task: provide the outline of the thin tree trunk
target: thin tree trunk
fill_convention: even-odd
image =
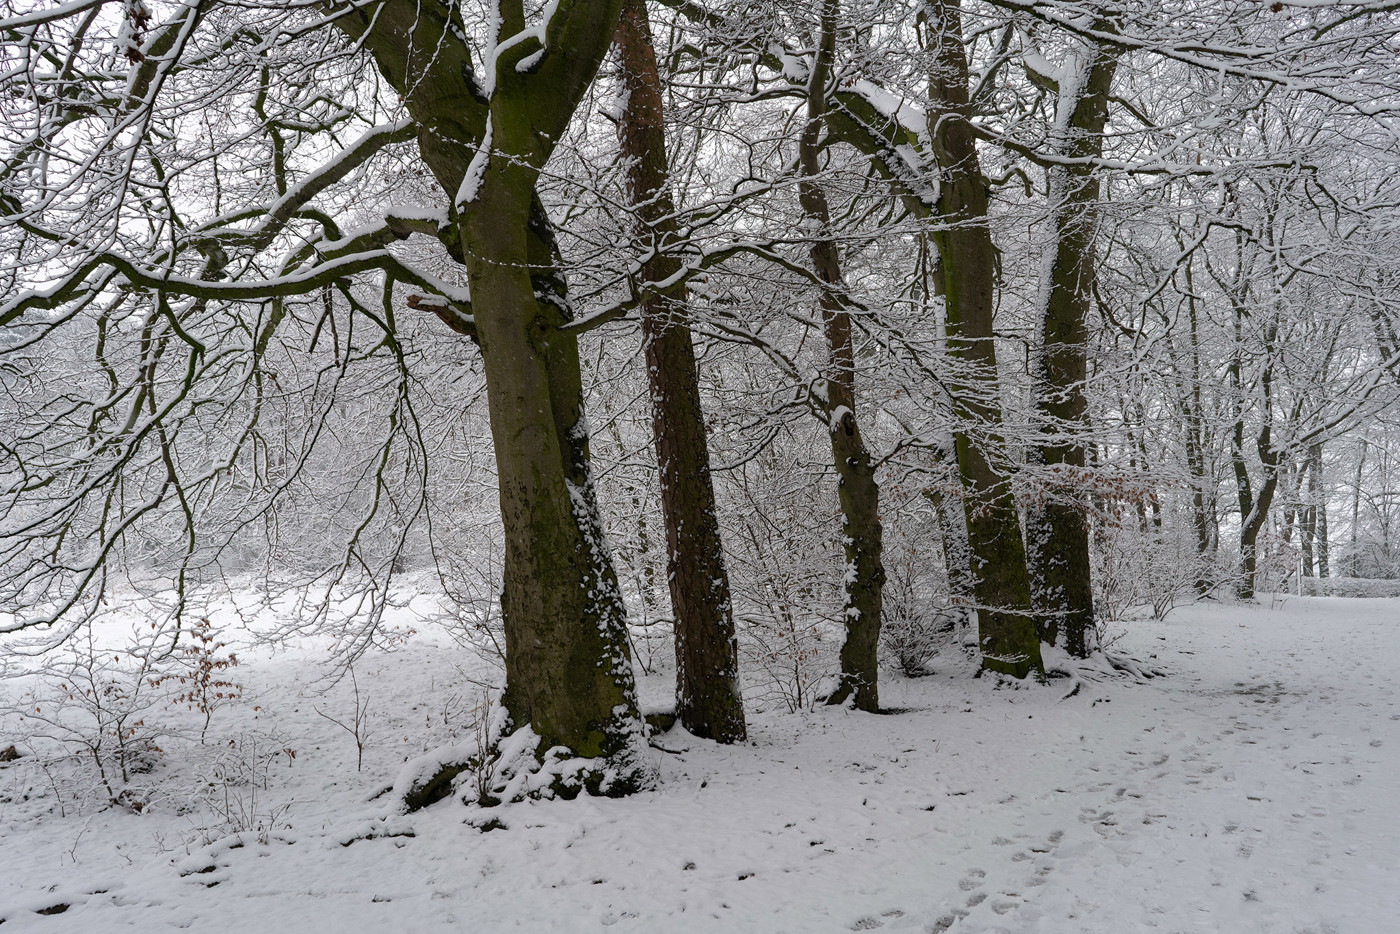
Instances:
[[[667,544],[668,578],[675,621],[677,717],[692,734],[728,743],[745,739],[746,727],[738,674],[738,649],[709,462],[707,433],[700,398],[696,360],[688,319],[688,290],[683,282],[665,287],[642,286],[641,316]],[[681,260],[664,252],[667,240],[679,236],[669,187],[660,77],[644,0],[625,0],[616,39],[627,103],[617,130],[623,157],[627,160],[629,194],[638,216],[638,241],[648,256],[641,268],[642,283],[667,282],[681,270]]]
[[[975,577],[972,570],[972,563],[965,512],[955,496],[951,498],[936,486],[931,486],[923,492],[934,509],[939,528],[951,606],[958,614],[958,625],[965,625],[973,621],[976,604]],[[938,453],[938,461],[951,460],[954,449],[954,439],[950,436],[947,440],[946,449]]]
[[[1302,576],[1310,578],[1314,575],[1314,544],[1316,513],[1313,506],[1309,505],[1301,509],[1299,519],[1300,545],[1302,556]]]
[[[929,135],[941,174],[939,213],[944,227],[933,235],[942,257],[950,352],[966,369],[956,397],[963,426],[955,435],[958,464],[967,493],[964,503],[975,577],[983,668],[1019,677],[1043,669],[1038,635],[1032,615],[1025,549],[1009,477],[992,462],[992,451],[1001,446],[1001,417],[993,323],[996,255],[989,229],[986,185],[970,125],[969,74],[958,0],[931,0],[922,16],[931,51]]]
[[[1309,490],[1314,512],[1313,525],[1318,579],[1325,579],[1330,576],[1327,513],[1327,495],[1323,472],[1323,442],[1317,441],[1310,446],[1309,453],[1310,463]]]
[[[817,180],[827,92],[835,48],[837,0],[822,0],[820,45],[809,81],[806,120],[798,149],[803,178],[799,185],[799,198],[804,214],[814,227],[809,252],[816,273],[824,286],[819,300],[829,356],[825,385],[827,426],[838,483],[846,559],[844,623],[846,636],[840,654],[840,682],[827,701],[842,704],[853,695],[856,708],[872,712],[879,710],[877,653],[882,612],[882,589],[886,577],[882,559],[882,529],[879,517],[879,491],[874,475],[874,466],[857,422],[852,327],[838,250],[830,230],[830,211],[825,192]]]
[[[1068,158],[1083,161],[1071,168],[1052,168],[1049,173],[1056,250],[1049,270],[1048,298],[1043,312],[1034,404],[1046,440],[1038,446],[1038,461],[1050,470],[1052,488],[1040,507],[1028,510],[1026,543],[1041,640],[1054,645],[1062,628],[1068,653],[1085,658],[1091,647],[1086,634],[1092,632],[1094,615],[1088,519],[1083,499],[1087,461],[1084,438],[1088,428],[1087,377],[1088,318],[1095,272],[1095,239],[1100,181],[1090,161],[1101,156],[1110,90],[1117,62],[1115,50],[1097,44],[1079,75],[1061,77],[1060,109],[1069,109],[1065,138],[1057,148]]]
[[[950,602],[958,615],[958,625],[965,626],[975,621],[976,590],[965,510],[958,497],[949,498],[937,485],[925,490],[925,496],[934,507],[940,530]],[[919,259],[925,308],[933,315],[940,349],[947,352],[947,323],[932,301],[936,295],[942,301],[946,310],[946,292],[941,261],[931,262],[929,239],[924,236],[921,240]],[[948,464],[953,476],[960,478],[956,470],[956,438],[951,431],[940,432],[934,452],[936,464]]]
[[[1301,539],[1302,515],[1304,508],[1298,505],[1301,494],[1302,475],[1298,474],[1297,483],[1293,481],[1294,472],[1290,463],[1285,462],[1282,469],[1281,482],[1287,492],[1289,505],[1284,508],[1281,525],[1278,530],[1280,541],[1285,545],[1291,545],[1295,519],[1300,528]]]
[[[1361,492],[1361,485],[1367,450],[1367,442],[1363,436],[1354,480],[1353,499],[1351,514],[1350,545],[1350,576],[1356,579],[1359,575],[1358,533]]]
[[[1214,567],[1215,519],[1213,484],[1208,473],[1206,455],[1208,445],[1202,399],[1198,310],[1193,278],[1193,257],[1188,256],[1183,268],[1186,287],[1189,350],[1187,356],[1189,385],[1180,391],[1187,465],[1192,491],[1191,516],[1196,538],[1196,554],[1197,566],[1195,590],[1200,597],[1210,596],[1217,582],[1210,570]]]

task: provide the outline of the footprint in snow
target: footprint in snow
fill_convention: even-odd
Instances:
[[[882,913],[880,917],[868,916],[857,920],[849,926],[849,930],[856,931],[873,930],[881,927],[889,920],[893,920],[903,917],[905,913],[898,909],[892,909]]]

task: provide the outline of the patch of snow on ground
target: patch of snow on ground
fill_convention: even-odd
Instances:
[[[752,744],[724,749],[673,730],[652,753],[663,777],[657,790],[630,798],[534,802],[481,811],[449,799],[415,814],[391,818],[381,792],[413,756],[472,735],[453,731],[481,698],[479,663],[425,629],[396,650],[357,663],[359,690],[371,703],[364,772],[356,773],[354,740],[315,710],[343,718],[351,705],[348,683],[314,694],[322,658],[309,651],[240,650],[243,700],[215,714],[210,742],[273,733],[297,755],[269,763],[259,813],[276,819],[208,842],[210,815],[188,801],[156,800],[142,813],[67,800],[62,810],[31,762],[0,766],[0,915],[7,931],[354,932],[358,931],[917,932],[1379,932],[1395,930],[1400,909],[1400,707],[1391,666],[1400,653],[1400,600],[1289,599],[1281,607],[1204,605],[1179,609],[1165,622],[1137,621],[1116,649],[1166,672],[1149,681],[1087,675],[1077,695],[1063,700],[1066,681],[1025,688],[974,679],[961,655],[935,658],[933,676],[910,681],[889,673],[881,696],[897,713],[875,716],[844,709],[750,715]]]

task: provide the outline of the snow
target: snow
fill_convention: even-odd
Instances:
[[[381,212],[379,218],[373,222],[358,225],[342,231],[338,239],[321,241],[316,245],[323,254],[328,254],[351,247],[358,238],[379,232],[392,220],[426,221],[435,224],[440,231],[449,227],[452,222],[446,210],[439,207],[429,208],[395,205]]]
[[[546,0],[540,11],[536,22],[509,36],[500,36],[503,26],[498,9],[492,8],[493,21],[491,32],[495,40],[485,51],[484,57],[485,63],[482,90],[489,97],[494,93],[501,55],[505,52],[522,44],[533,41],[539,45],[540,49],[523,57],[515,66],[518,73],[527,73],[539,64],[548,49],[548,34],[554,15],[557,11],[559,0]]]
[[[868,80],[860,79],[854,83],[854,90],[882,114],[902,127],[906,131],[918,135],[925,133],[927,116],[923,109],[915,102],[896,95]]]
[[[358,691],[373,700],[363,773],[348,735],[312,710],[347,716],[350,685],[317,686],[327,645],[310,641],[276,650],[239,646],[241,698],[214,712],[209,756],[256,735],[275,736],[297,755],[269,761],[254,809],[271,820],[222,835],[190,801],[156,799],[140,814],[65,797],[63,813],[32,758],[0,767],[0,915],[9,931],[442,931],[835,932],[857,930],[980,932],[1378,932],[1394,930],[1400,839],[1400,707],[1389,662],[1400,655],[1400,599],[1265,598],[1257,605],[1205,604],[1177,609],[1165,622],[1133,621],[1111,650],[1162,676],[1136,679],[1097,661],[1040,687],[975,678],[963,652],[949,646],[932,660],[933,676],[910,680],[886,673],[881,697],[898,712],[876,717],[845,708],[788,713],[750,711],[751,744],[722,748],[673,729],[648,752],[662,774],[657,789],[627,798],[532,801],[483,810],[449,799],[414,814],[396,815],[385,789],[453,745],[476,752],[467,720],[486,665],[419,620],[397,649],[357,661]]]
[[[480,186],[490,162],[493,139],[492,123],[489,118],[486,123],[483,138],[467,167],[454,202],[456,210],[462,211],[476,198]]]

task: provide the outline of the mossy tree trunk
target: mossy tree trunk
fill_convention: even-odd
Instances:
[[[823,284],[819,302],[829,352],[824,395],[827,426],[837,476],[846,562],[844,619],[845,637],[840,655],[840,680],[827,702],[838,705],[852,698],[857,709],[878,712],[878,646],[882,614],[883,586],[886,576],[883,565],[883,533],[879,515],[879,490],[874,475],[874,464],[862,436],[856,414],[855,365],[851,318],[838,249],[830,228],[830,207],[824,190],[819,182],[821,145],[834,52],[838,8],[835,0],[822,0],[820,42],[807,90],[807,117],[798,148],[803,177],[799,185],[799,200],[811,230],[809,253],[817,276]]]
[[[577,336],[563,327],[572,317],[550,224],[535,192],[536,180],[611,43],[621,0],[561,0],[540,37],[527,33],[521,0],[500,0],[494,74],[477,77],[456,6],[430,0],[389,0],[373,7],[348,10],[336,23],[370,52],[383,76],[399,92],[418,127],[420,154],[450,198],[470,287],[474,329],[484,363],[506,545],[502,601],[506,630],[506,688],[503,702],[515,728],[529,727],[540,739],[539,752],[561,745],[577,757],[607,757],[616,777],[607,791],[626,792],[646,774],[639,752],[640,730],[624,610],[596,506],[588,462],[588,427],[584,417]]]
[[[1031,580],[1041,641],[1053,645],[1063,630],[1065,650],[1078,658],[1088,655],[1094,615],[1087,503],[1083,502],[1086,469],[1088,316],[1091,305],[1096,262],[1095,241],[1100,184],[1094,161],[1102,155],[1104,127],[1107,121],[1109,93],[1117,61],[1116,51],[1098,44],[1078,74],[1061,76],[1061,82],[1075,81],[1075,87],[1058,86],[1061,108],[1070,111],[1058,149],[1072,164],[1051,169],[1049,190],[1055,246],[1041,326],[1041,347],[1037,367],[1034,403],[1045,439],[1035,452],[1041,464],[1052,472],[1051,487],[1041,505],[1027,510],[1027,544]]]
[[[616,40],[627,103],[618,127],[622,155],[627,161],[629,194],[638,218],[637,241],[647,257],[640,271],[642,327],[667,544],[669,590],[676,623],[677,717],[690,733],[727,743],[745,739],[746,727],[738,676],[738,649],[709,461],[707,433],[699,394],[697,364],[688,319],[688,292],[684,281],[653,287],[680,277],[681,259],[664,251],[680,235],[667,182],[668,172],[660,77],[644,0],[625,0]]]
[[[978,606],[979,638],[984,668],[1019,677],[1043,669],[1038,635],[1032,616],[1025,550],[1009,476],[994,464],[992,452],[1000,446],[1001,417],[993,323],[996,255],[988,225],[988,195],[970,123],[969,73],[957,0],[930,0],[921,16],[931,55],[929,133],[940,174],[939,216],[944,226],[933,235],[942,260],[950,353],[965,366],[956,398],[964,426],[955,435],[957,458],[966,493],[964,501]]]

